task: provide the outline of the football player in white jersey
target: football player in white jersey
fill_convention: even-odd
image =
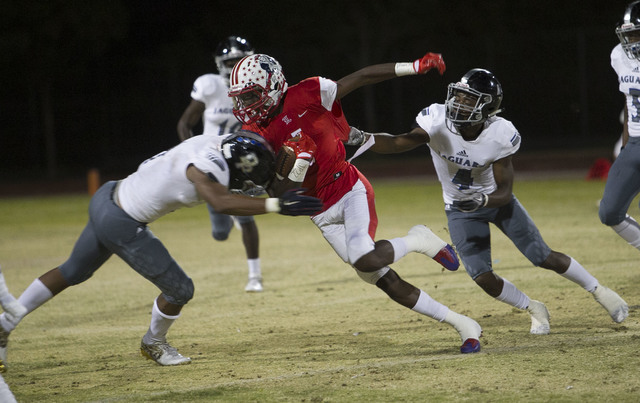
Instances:
[[[123,180],[106,182],[92,197],[89,207],[89,220],[67,261],[34,280],[20,296],[17,301],[27,309],[21,314],[11,315],[6,312],[0,315],[0,365],[6,365],[8,335],[25,316],[70,286],[84,282],[115,253],[137,272],[159,288],[161,293],[154,301],[149,329],[141,340],[141,353],[161,365],[175,365],[189,363],[191,359],[183,356],[167,342],[166,334],[186,303],[192,298],[194,290],[193,282],[149,229],[148,224],[181,207],[191,207],[206,202],[223,214],[252,215],[274,212],[286,215],[311,215],[322,210],[322,202],[318,199],[300,194],[301,190],[294,190],[278,198],[260,198],[246,196],[266,189],[275,174],[275,157],[269,144],[257,134],[244,130],[227,136],[207,135],[196,136],[143,162],[136,171]]]
[[[498,116],[503,95],[501,85],[492,73],[483,69],[471,69],[459,82],[450,84],[445,104],[434,104],[422,110],[416,118],[417,127],[402,135],[394,136],[383,133],[370,134],[352,127],[350,144],[361,144],[373,134],[375,143],[370,150],[381,153],[395,153],[410,150],[422,144],[428,144],[442,190],[451,238],[469,275],[488,295],[517,308],[530,312],[532,322],[530,334],[546,334],[550,332],[548,310],[542,302],[532,300],[512,283],[494,273],[491,265],[490,222],[499,228],[534,265],[553,271],[578,284],[591,293],[617,323],[622,322],[628,315],[628,306],[618,294],[602,285],[576,260],[547,246],[530,216],[512,192],[513,178],[512,156],[519,150],[521,137],[511,122]]]
[[[0,270],[0,305],[7,314],[13,317],[21,317],[25,315],[27,310],[8,290],[4,277],[4,276]],[[0,374],[0,402],[7,403],[15,403],[16,401],[15,397],[6,383],[3,377]],[[0,372],[5,372],[6,368],[3,362],[0,362]]]
[[[604,193],[599,205],[599,216],[602,223],[610,227],[633,247],[640,249],[640,225],[627,213],[631,203],[640,190],[640,1],[636,1],[629,4],[621,22],[616,29],[620,42],[611,52],[611,64],[618,77],[620,91],[625,97],[622,149],[610,169],[605,187]]]
[[[245,56],[254,54],[254,49],[246,39],[236,36],[230,36],[218,44],[215,53],[215,61],[219,74],[206,74],[199,77],[195,80],[191,94],[192,100],[183,113],[177,125],[178,135],[181,141],[194,136],[193,129],[202,120],[203,134],[221,135],[239,130],[242,125],[234,116],[232,100],[228,97],[229,83],[229,75],[236,62]],[[259,256],[259,232],[253,216],[240,216],[234,217],[216,212],[211,206],[207,205],[211,222],[213,238],[218,241],[223,241],[227,239],[235,221],[240,227],[248,265],[248,281],[245,287],[246,292],[259,292],[263,291],[261,264]]]

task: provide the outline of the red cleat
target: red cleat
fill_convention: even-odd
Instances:
[[[451,246],[447,244],[447,245],[440,250],[432,259],[440,264],[448,270],[452,271],[456,271],[459,267],[460,264],[457,255]]]

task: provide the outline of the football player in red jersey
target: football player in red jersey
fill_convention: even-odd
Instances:
[[[246,56],[234,66],[231,74],[229,96],[233,99],[235,116],[247,129],[259,133],[269,141],[277,153],[283,145],[291,147],[297,156],[289,175],[270,190],[277,195],[284,189],[298,187],[306,188],[306,194],[321,198],[325,210],[311,218],[342,260],[352,266],[363,280],[378,287],[396,302],[417,312],[453,326],[459,333],[462,340],[461,353],[472,353],[480,350],[481,326],[472,319],[454,312],[432,298],[425,292],[405,281],[389,266],[411,252],[422,253],[432,258],[449,270],[457,270],[459,263],[453,248],[423,225],[417,225],[410,229],[408,235],[388,240],[374,240],[378,222],[374,202],[374,192],[368,180],[346,158],[344,143],[358,145],[360,138],[350,138],[350,128],[344,116],[339,100],[359,87],[380,82],[398,76],[424,74],[435,67],[441,75],[445,69],[445,64],[440,54],[429,53],[411,63],[390,63],[368,66],[337,81],[312,76],[289,88],[280,65],[274,58],[264,54]]]

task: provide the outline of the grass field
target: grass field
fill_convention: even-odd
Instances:
[[[393,266],[400,275],[451,308],[476,319],[484,328],[482,353],[461,356],[459,335],[452,328],[398,306],[373,286],[365,284],[333,252],[307,217],[258,216],[265,290],[262,294],[243,293],[247,267],[238,230],[223,244],[212,240],[205,206],[177,211],[150,226],[194,281],[197,292],[169,333],[169,341],[194,362],[182,367],[161,367],[140,357],[139,343],[149,324],[151,305],[158,291],[117,258],[113,258],[86,283],[70,288],[28,316],[10,336],[9,371],[3,376],[20,402],[155,402],[215,401],[260,402],[442,402],[446,401],[499,402],[637,402],[640,398],[640,272],[637,252],[598,221],[596,202],[602,195],[604,183],[568,180],[529,180],[516,183],[515,192],[535,220],[550,247],[575,257],[604,284],[617,291],[630,305],[630,317],[621,324],[615,324],[588,292],[555,274],[532,266],[501,233],[493,231],[493,261],[495,270],[533,298],[545,302],[551,313],[551,335],[529,335],[529,315],[488,297],[463,271],[445,272],[425,256],[412,254]],[[11,291],[17,296],[38,276],[65,261],[86,221],[87,195],[0,199],[0,264]],[[400,181],[374,180],[380,221],[378,239],[402,236],[412,225],[423,223],[448,240],[439,186],[433,181],[406,180]],[[632,214],[638,215],[637,203],[632,204]]]

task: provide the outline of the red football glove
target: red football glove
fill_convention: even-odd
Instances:
[[[445,72],[446,66],[441,54],[435,53],[428,53],[420,59],[415,60],[413,63],[413,67],[417,75],[418,74],[425,74],[430,70],[435,67],[441,76]]]
[[[288,140],[283,143],[283,145],[286,145],[292,148],[296,155],[296,159],[304,159],[310,162],[313,158],[317,147],[314,141],[310,137],[298,134],[294,137],[289,138]]]

